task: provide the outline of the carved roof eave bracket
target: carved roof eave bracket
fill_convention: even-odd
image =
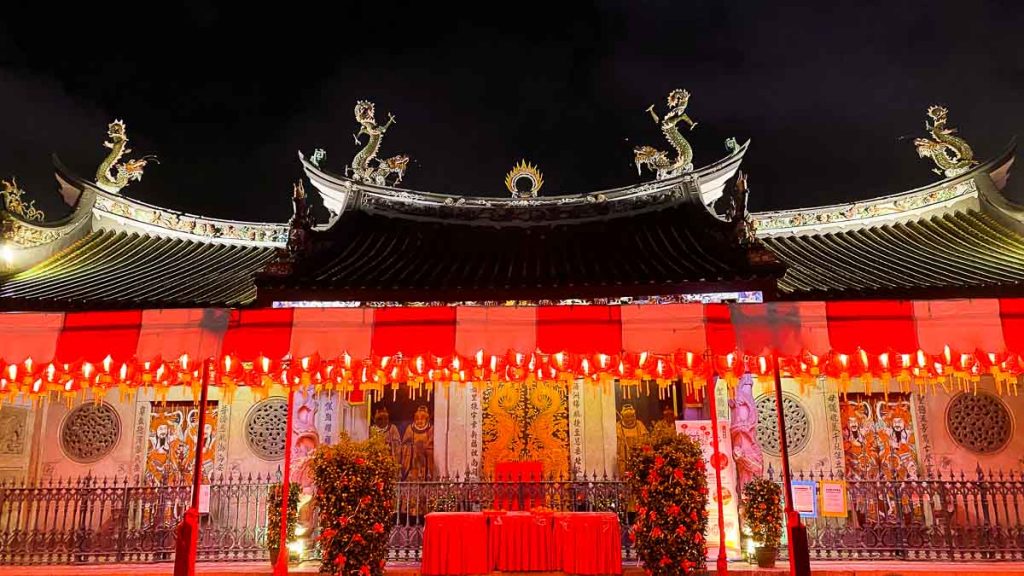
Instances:
[[[68,233],[74,227],[74,223],[59,227],[50,227],[37,225],[26,222],[15,215],[2,211],[0,217],[3,221],[3,240],[10,243],[19,248],[25,249],[52,243]]]
[[[817,234],[884,225],[962,209],[979,209],[979,196],[983,194],[987,186],[979,185],[978,178],[990,179],[990,174],[997,173],[1014,160],[1015,144],[1011,143],[1009,147],[995,159],[980,165],[961,175],[898,194],[853,203],[782,211],[755,213],[752,217],[758,237],[790,235]]]
[[[307,176],[324,198],[325,204],[332,204],[338,213],[353,206],[365,211],[423,220],[450,221],[488,225],[527,225],[534,223],[557,221],[562,222],[609,218],[611,213],[632,214],[666,207],[680,200],[680,189],[690,189],[707,205],[719,196],[726,181],[734,175],[749,145],[749,140],[728,156],[703,168],[673,178],[587,194],[512,199],[475,196],[454,196],[370,185],[326,172],[314,165],[300,152],[299,157]],[[533,214],[524,215],[527,210]]]

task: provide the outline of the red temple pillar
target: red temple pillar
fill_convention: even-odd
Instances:
[[[196,449],[193,473],[191,506],[186,512],[181,522],[176,529],[176,542],[174,568],[173,572],[174,576],[194,576],[196,569],[197,551],[198,547],[200,490],[202,481],[203,448],[205,444],[205,429],[211,359],[205,359],[202,364],[201,377],[201,394],[199,402],[199,413],[197,427]]]
[[[713,453],[710,464],[715,469],[716,483],[719,543],[717,561],[717,574],[722,575],[728,574],[728,569],[726,551],[726,537],[724,519],[724,511],[720,461],[721,461],[717,407],[716,389],[719,378],[715,376],[708,397],[713,433]]]
[[[288,576],[288,569],[289,551],[287,547],[287,533],[292,452],[292,441],[291,443],[293,425],[294,389],[287,380],[283,383],[288,387],[287,404],[285,450],[284,457],[284,470],[281,485],[281,501],[280,518],[279,549],[273,572],[273,576]]]
[[[788,546],[791,576],[810,576],[809,552],[806,528],[802,524],[800,517],[793,506],[792,491],[792,481],[789,463],[788,447],[783,406],[783,397],[779,359],[777,352],[773,360],[777,418],[778,422],[780,451],[784,489],[784,496],[787,525]]]

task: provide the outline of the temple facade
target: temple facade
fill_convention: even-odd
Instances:
[[[748,214],[746,178],[739,169],[748,144],[734,145],[723,159],[696,170],[663,169],[656,180],[620,189],[566,196],[546,196],[518,191],[510,173],[511,198],[442,195],[396,188],[405,166],[400,157],[356,165],[345,176],[327,171],[321,154],[299,158],[306,177],[293,191],[294,213],[287,223],[253,223],[201,217],[135,201],[115,185],[76,176],[56,161],[55,179],[71,214],[55,222],[29,218],[21,204],[6,203],[0,283],[0,481],[37,485],[106,476],[137,486],[188,484],[197,450],[202,452],[204,483],[228,484],[279,476],[287,445],[296,461],[292,479],[305,483],[301,462],[312,450],[345,434],[358,438],[380,433],[392,448],[404,483],[493,479],[505,462],[538,462],[544,479],[621,480],[627,456],[653,428],[722,425],[729,458],[723,499],[735,509],[744,481],[780,471],[780,441],[771,362],[782,364],[783,408],[791,466],[799,479],[815,483],[812,541],[827,553],[829,533],[877,521],[931,524],[957,515],[956,506],[931,504],[931,493],[901,499],[883,490],[867,495],[867,484],[949,478],[1020,480],[1024,437],[1014,426],[1024,415],[1024,402],[1018,394],[1024,297],[1024,211],[1003,196],[1015,148],[925,187],[852,204]],[[204,443],[197,446],[199,366],[208,358],[214,363]],[[847,515],[827,517],[820,494],[823,480],[845,482]],[[741,520],[727,511],[729,554],[741,550]],[[330,212],[329,222],[312,221],[306,184]],[[288,385],[296,390],[291,431],[286,428]],[[908,544],[874,545],[894,554]]]

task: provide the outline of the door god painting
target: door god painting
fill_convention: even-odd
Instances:
[[[887,400],[880,396],[869,396],[851,393],[841,404],[842,428],[846,478],[852,480],[896,479],[901,480],[916,480],[919,476],[919,458],[909,396],[901,394],[889,394]]]
[[[191,402],[153,403],[149,424],[146,463],[144,478],[146,483],[170,485],[186,484],[192,482],[197,442],[199,408]],[[207,409],[205,427],[205,437],[202,449],[203,467],[203,481],[208,483],[214,468],[217,445],[218,411],[216,402],[211,402]]]

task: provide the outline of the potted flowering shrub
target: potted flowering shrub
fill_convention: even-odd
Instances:
[[[708,494],[705,466],[700,446],[690,436],[678,435],[668,427],[655,427],[647,442],[631,453],[627,465],[627,480],[636,499],[636,518],[628,533],[649,576],[677,576],[705,570],[706,546],[704,535],[708,518],[707,510]]]
[[[312,455],[307,465],[316,486],[315,499],[319,509],[320,545],[323,557],[320,573],[342,576],[383,576],[389,541],[394,523],[396,485],[398,470],[394,459],[382,435],[374,435],[367,441],[354,441],[344,434],[335,445],[320,445]]]
[[[781,492],[780,485],[770,480],[762,478],[756,478],[747,483],[744,487],[744,503],[745,521],[756,543],[755,555],[758,566],[764,568],[774,567],[780,543],[782,526]]]
[[[282,483],[275,483],[270,486],[267,501],[267,533],[266,546],[269,552],[269,558],[272,565],[276,564],[278,558],[280,539],[280,516]],[[292,481],[289,486],[287,529],[287,542],[292,544],[296,539],[296,531],[298,515],[298,501],[300,494],[300,486]]]

